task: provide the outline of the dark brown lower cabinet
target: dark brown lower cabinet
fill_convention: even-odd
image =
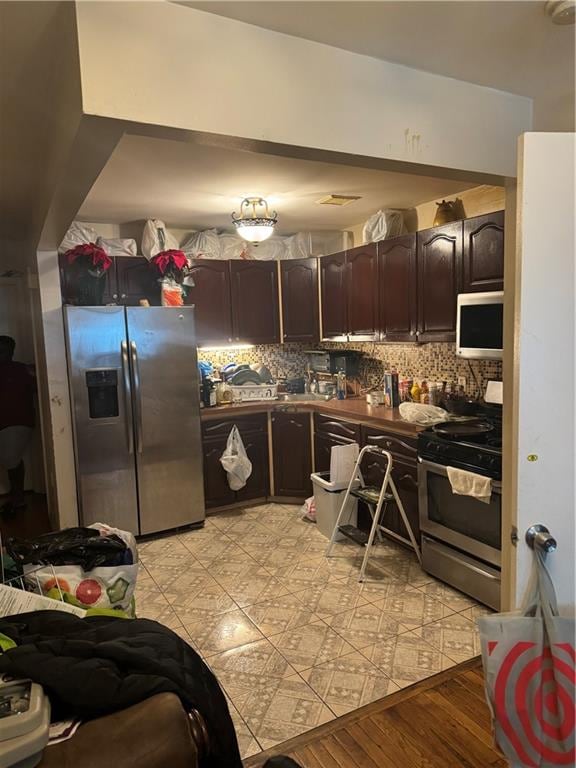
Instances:
[[[266,498],[269,494],[269,465],[268,442],[267,434],[257,434],[253,435],[241,435],[248,457],[252,463],[252,472],[245,486],[240,491],[236,492],[236,501],[239,502],[262,498]]]
[[[274,496],[281,497],[306,498],[312,494],[312,487],[310,476],[312,469],[310,413],[293,413],[275,412],[272,416],[272,436],[274,459],[273,463],[274,479]]]
[[[415,463],[411,461],[393,457],[392,477],[417,541],[420,541],[420,533],[418,507],[417,467]],[[386,467],[386,459],[380,455],[369,455],[363,462],[362,470],[364,479],[367,484],[380,487],[384,479]],[[395,502],[389,502],[382,524],[401,537],[408,538],[408,533],[403,521],[398,507]],[[366,525],[370,526],[371,522],[370,512],[366,509],[359,513],[360,527],[366,529]]]
[[[256,415],[206,421],[202,423],[205,503],[207,509],[224,507],[250,500],[265,498],[269,495],[269,467],[267,421],[266,414],[254,414]],[[227,475],[220,462],[220,458],[226,447],[228,435],[235,424],[238,428],[248,456],[252,464],[252,472],[245,486],[239,491],[233,491],[229,488]]]
[[[330,470],[331,450],[333,446],[345,445],[354,441],[332,435],[327,435],[316,432],[314,436],[314,472],[327,472]]]
[[[220,462],[220,458],[226,446],[226,440],[214,440],[203,443],[204,479],[205,504],[207,509],[226,506],[234,504],[236,500],[236,493],[230,489],[228,484],[227,475]]]

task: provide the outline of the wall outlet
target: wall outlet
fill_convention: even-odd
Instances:
[[[467,381],[466,377],[460,375],[457,379],[457,383],[459,387],[461,386],[466,392],[467,386]]]

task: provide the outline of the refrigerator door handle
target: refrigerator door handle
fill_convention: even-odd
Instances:
[[[131,403],[131,388],[129,368],[128,351],[127,342],[121,341],[121,353],[122,369],[124,388],[124,400],[125,422],[127,446],[129,454],[133,454],[134,450],[134,436]]]
[[[141,393],[139,367],[136,343],[132,340],[130,343],[133,382],[134,396],[134,405],[136,432],[136,450],[141,455],[143,446],[142,435],[142,412]]]

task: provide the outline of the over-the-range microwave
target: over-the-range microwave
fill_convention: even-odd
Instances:
[[[503,291],[493,292],[459,294],[457,298],[456,349],[457,355],[464,358],[487,359],[502,359],[503,337]]]

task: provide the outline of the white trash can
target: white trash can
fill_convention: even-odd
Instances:
[[[327,539],[331,538],[344,498],[348,483],[332,483],[329,479],[331,472],[311,473],[316,510],[316,520],[318,529]],[[356,527],[357,521],[357,498],[350,496],[346,506],[346,511],[341,521],[341,525],[351,524]],[[337,534],[336,541],[345,538],[342,534]],[[356,481],[355,487],[359,487],[359,481]]]

